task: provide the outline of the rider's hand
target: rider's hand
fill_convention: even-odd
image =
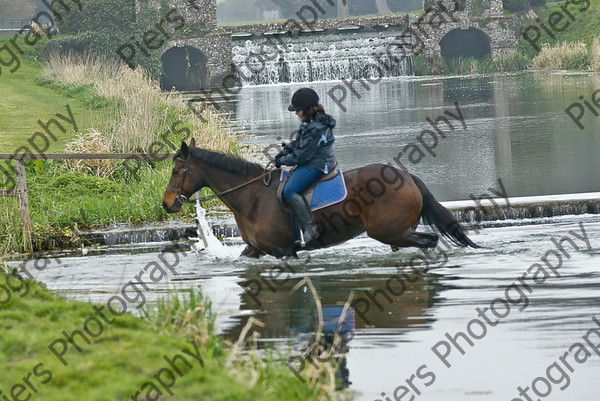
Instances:
[[[286,156],[292,153],[292,148],[288,147],[290,146],[284,142],[282,142],[281,145],[281,152],[279,152],[279,155]]]
[[[276,168],[280,168],[282,165],[281,160],[283,157],[283,155],[279,154],[281,155],[276,156],[275,160],[275,164]]]

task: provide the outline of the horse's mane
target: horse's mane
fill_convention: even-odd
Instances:
[[[189,150],[192,158],[200,160],[205,163],[218,168],[246,176],[261,174],[264,172],[264,168],[259,164],[250,162],[240,158],[216,152],[194,147],[190,147]],[[179,149],[174,158],[181,157],[181,152]]]

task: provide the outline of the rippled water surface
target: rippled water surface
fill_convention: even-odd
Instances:
[[[437,146],[433,147],[434,156],[421,147],[424,155],[418,163],[411,163],[405,153],[398,158],[411,172],[417,174],[428,185],[439,200],[463,200],[473,193],[479,194],[490,187],[497,187],[497,179],[501,178],[510,197],[520,196],[600,191],[600,120],[588,108],[581,119],[584,130],[579,129],[564,110],[582,97],[590,101],[593,92],[600,88],[600,74],[522,73],[509,75],[482,75],[446,78],[409,78],[387,79],[375,85],[352,84],[353,92],[341,82],[310,83],[320,93],[325,109],[337,119],[335,151],[342,168],[349,169],[372,163],[393,162],[406,145],[419,144],[417,139],[423,130],[431,128],[426,119],[435,119],[448,111],[457,114],[456,101],[465,118],[466,130],[457,119],[446,116],[455,127],[454,131],[441,124],[447,138],[439,137]],[[292,93],[304,84],[245,87],[227,107],[243,134],[242,141],[265,148],[281,142],[278,137],[287,138],[297,127],[297,118],[287,110]],[[432,145],[432,140],[425,134],[424,141]]]
[[[145,295],[151,301],[168,289],[183,289],[200,286],[211,299],[218,316],[218,329],[225,337],[236,339],[249,316],[255,316],[267,325],[259,329],[262,344],[287,344],[316,329],[317,322],[315,306],[309,291],[302,288],[291,295],[291,288],[305,277],[311,277],[325,308],[343,305],[353,290],[355,300],[376,294],[368,312],[364,302],[355,304],[354,332],[344,369],[346,385],[358,392],[361,400],[385,400],[396,391],[400,397],[403,384],[409,393],[402,401],[416,394],[405,381],[410,381],[421,394],[417,400],[511,400],[518,397],[517,386],[530,387],[538,376],[548,377],[546,370],[577,342],[584,343],[582,336],[595,325],[592,316],[600,317],[600,216],[583,215],[558,218],[548,223],[515,227],[486,228],[472,237],[483,249],[449,249],[446,263],[440,252],[434,252],[426,259],[421,252],[409,249],[393,254],[388,247],[363,236],[340,246],[311,253],[311,257],[291,262],[284,277],[290,279],[273,292],[264,285],[261,293],[248,294],[241,285],[249,280],[268,280],[269,272],[282,263],[270,257],[255,261],[234,257],[214,258],[203,253],[180,256],[176,277],[173,273],[160,285],[148,283],[151,291]],[[77,299],[105,302],[149,263],[157,259],[158,253],[136,255],[113,255],[102,257],[63,258],[61,265],[54,263],[36,276],[53,290]],[[563,245],[569,257],[562,254],[562,267],[542,284],[534,284],[529,276],[525,279],[532,292],[523,291],[529,304],[514,290],[509,292],[511,312],[494,327],[486,326],[486,334],[471,346],[463,339],[457,340],[465,354],[452,347],[448,369],[431,349],[441,341],[447,341],[446,333],[453,335],[470,327],[475,336],[482,336],[481,327],[471,321],[478,318],[477,308],[487,308],[494,299],[506,297],[505,290],[537,262],[550,250],[557,250],[552,240],[567,236],[579,250],[566,241]],[[566,357],[574,372],[561,365],[571,381],[563,392],[559,387],[567,383],[558,370],[549,371],[558,384],[552,384],[551,400],[597,400],[597,381],[600,370],[600,357],[587,345],[591,355],[584,364],[575,362],[572,355]],[[412,265],[418,269],[412,274],[407,274],[406,289],[402,294],[397,282],[389,281]],[[581,223],[589,241],[589,245],[571,233],[582,236]],[[229,251],[241,252],[243,245],[231,245]],[[548,389],[538,380],[535,387],[544,393]],[[555,257],[548,253],[549,264],[557,264]],[[591,335],[594,344],[600,344],[600,336]],[[424,261],[428,259],[429,271],[423,272]],[[503,313],[502,304],[495,303],[498,313]],[[389,288],[397,292],[400,296],[391,295]],[[411,378],[420,369],[421,377]]]

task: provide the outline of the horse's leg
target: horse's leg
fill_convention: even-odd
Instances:
[[[240,256],[243,256],[251,258],[255,258],[257,259],[264,255],[264,252],[260,251],[258,248],[254,247],[251,245],[247,245],[247,246],[241,254]]]
[[[367,232],[369,236],[385,244],[391,245],[393,251],[397,251],[401,247],[436,248],[439,239],[438,234],[418,232],[409,229],[399,233],[376,234]]]

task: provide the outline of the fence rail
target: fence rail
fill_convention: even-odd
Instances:
[[[42,159],[67,160],[94,160],[109,160],[107,159],[122,160],[138,159],[145,160],[152,160],[156,161],[163,160],[174,155],[170,153],[136,153],[122,154],[100,153],[80,153],[76,154],[58,153],[44,153],[40,154],[26,153],[18,153],[14,154],[0,153],[0,160],[38,160]]]
[[[0,197],[18,197],[20,202],[20,212],[24,236],[29,253],[33,253],[32,232],[32,227],[30,217],[30,209],[29,204],[25,170],[25,160],[38,160],[43,159],[66,160],[151,160],[155,161],[168,159],[174,155],[167,153],[152,153],[109,154],[103,153],[99,154],[83,153],[76,154],[56,153],[41,154],[23,153],[12,154],[0,153],[0,160],[14,160],[15,166],[16,186],[16,190],[0,190]]]
[[[18,31],[25,26],[30,24],[31,23],[31,19],[0,19],[0,31]]]

